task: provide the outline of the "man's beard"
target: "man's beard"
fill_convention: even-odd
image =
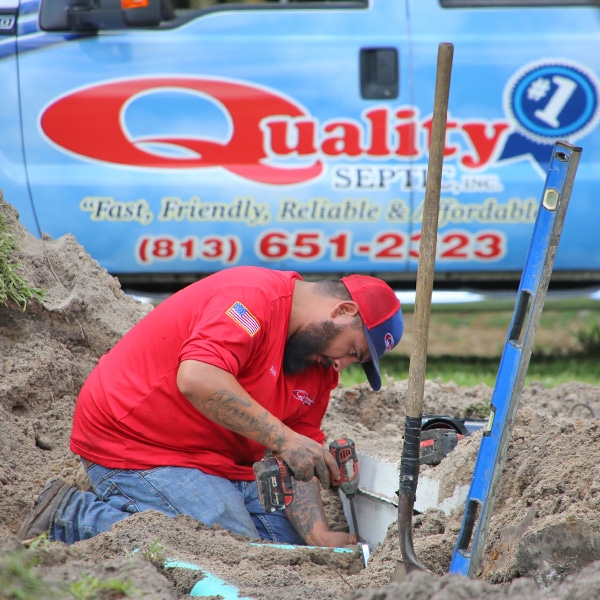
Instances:
[[[315,355],[323,355],[331,341],[341,333],[343,328],[329,321],[325,321],[320,323],[314,323],[301,330],[293,334],[287,343],[284,351],[283,366],[284,373],[289,375],[301,372],[315,364],[314,358],[308,358]],[[322,363],[324,367],[330,367],[332,362],[322,357]]]

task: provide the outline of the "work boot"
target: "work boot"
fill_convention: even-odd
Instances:
[[[17,534],[18,539],[24,542],[30,541],[49,530],[52,517],[55,515],[65,497],[77,489],[58,478],[54,478],[48,482],[35,501],[33,510],[27,517],[22,524]]]

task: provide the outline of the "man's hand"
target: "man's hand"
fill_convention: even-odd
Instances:
[[[328,531],[322,533],[320,537],[320,542],[311,544],[312,545],[339,548],[351,547],[357,545],[357,540],[355,535],[349,533],[341,532]]]
[[[318,480],[314,478],[308,482],[293,481],[294,499],[286,510],[288,518],[296,530],[302,537],[308,545],[332,547],[346,547],[356,544],[356,539],[354,535],[342,532],[333,532],[329,528],[322,504]]]
[[[330,488],[330,471],[336,481],[340,476],[339,467],[331,454],[324,446],[305,436],[290,431],[291,435],[287,435],[278,452],[279,456],[286,462],[296,480],[308,482],[316,475],[319,479],[324,490]]]

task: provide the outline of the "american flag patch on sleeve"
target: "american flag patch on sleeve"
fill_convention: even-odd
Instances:
[[[225,313],[236,323],[241,327],[252,337],[260,330],[260,325],[258,321],[248,309],[240,302],[236,301]]]

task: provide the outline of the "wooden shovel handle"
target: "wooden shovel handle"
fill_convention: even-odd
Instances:
[[[449,93],[454,46],[450,43],[440,43],[438,50],[436,84],[427,177],[419,251],[414,312],[414,331],[410,359],[408,379],[408,395],[406,409],[407,416],[421,418],[423,402],[429,329],[437,240],[439,209]]]

